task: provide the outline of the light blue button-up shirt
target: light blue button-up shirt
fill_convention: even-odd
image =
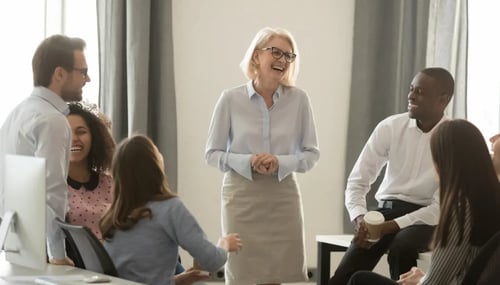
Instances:
[[[14,154],[46,158],[47,212],[47,228],[48,250],[50,258],[61,259],[65,257],[64,242],[64,236],[55,221],[56,216],[64,220],[67,206],[67,194],[68,190],[66,180],[68,173],[71,139],[71,129],[65,115],[69,114],[69,109],[66,103],[55,93],[44,87],[35,87],[31,95],[17,106],[8,116],[0,130],[0,173],[3,173],[4,154]],[[0,185],[0,215],[3,215],[3,190]]]
[[[293,87],[280,86],[273,95],[273,104],[271,108],[267,108],[265,101],[255,90],[251,81],[246,84],[232,89],[223,91],[215,107],[211,122],[206,146],[205,157],[208,164],[217,167],[224,172],[233,170],[252,181],[251,155],[266,152],[276,156],[279,163],[277,175],[280,181],[293,172],[305,172],[309,170],[316,164],[320,155],[314,119],[309,97],[303,90]]]

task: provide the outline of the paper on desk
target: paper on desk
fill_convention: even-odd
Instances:
[[[23,275],[15,276],[8,276],[0,277],[1,278],[7,281],[16,282],[34,282],[35,279],[40,277],[47,278],[54,281],[58,281],[62,282],[67,281],[82,281],[86,277],[83,275],[78,275],[74,274],[76,275],[27,275],[21,276]]]

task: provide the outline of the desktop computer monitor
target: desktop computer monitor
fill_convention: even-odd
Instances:
[[[46,244],[46,170],[44,158],[14,155],[6,155],[4,162],[4,179],[3,183],[4,201],[4,211],[0,228],[0,247],[3,244],[6,260],[12,263],[30,268],[41,269],[45,269],[47,265]]]

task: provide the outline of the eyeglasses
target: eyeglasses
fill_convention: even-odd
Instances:
[[[88,77],[88,68],[79,68],[73,67],[72,70],[75,70],[81,73],[85,78]]]
[[[279,59],[284,56],[286,61],[286,62],[290,63],[294,62],[295,58],[296,58],[296,54],[289,52],[285,52],[278,48],[274,47],[268,47],[260,49],[264,51],[269,50],[271,51],[271,55],[276,59]]]

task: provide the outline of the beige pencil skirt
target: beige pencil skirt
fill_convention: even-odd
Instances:
[[[224,234],[231,233],[239,233],[243,243],[243,249],[238,253],[230,253],[225,268],[225,279],[227,285],[240,285],[300,282],[307,280],[307,269],[305,257],[305,252],[303,222],[303,212],[300,191],[294,174],[288,176],[283,181],[279,182],[276,176],[253,174],[253,181],[250,181],[233,171],[228,171],[224,176],[222,190],[222,227]]]

